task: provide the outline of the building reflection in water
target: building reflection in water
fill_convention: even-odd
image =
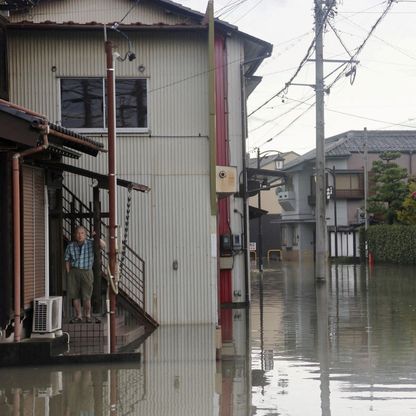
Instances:
[[[227,336],[222,355],[222,361],[217,361],[215,351],[216,327],[209,325],[166,326],[157,330],[141,348],[144,363],[107,366],[95,365],[56,367],[1,369],[0,374],[0,415],[67,416],[95,416],[102,415],[121,416],[134,415],[161,416],[207,415],[230,416],[247,416],[251,415],[250,384],[250,346],[248,341],[249,327],[246,310],[242,309],[223,309],[222,316],[224,323],[223,332]]]
[[[158,329],[141,348],[143,363],[108,366],[94,365],[48,368],[0,369],[0,415],[126,416],[131,415],[162,416],[249,416],[296,415],[326,416],[399,414],[403,416],[416,414],[416,283],[413,268],[378,266],[371,273],[357,265],[337,265],[331,267],[331,278],[323,285],[317,285],[313,277],[313,266],[306,264],[279,264],[275,270],[265,271],[263,277],[253,275],[251,307],[249,311],[242,309],[221,309],[222,334],[224,341],[221,361],[216,360],[216,328],[210,325],[165,326]]]

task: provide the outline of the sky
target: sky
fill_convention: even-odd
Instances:
[[[343,77],[333,86],[325,97],[325,136],[329,137],[349,130],[376,129],[388,130],[403,129],[416,129],[416,0],[400,0],[394,2],[389,12],[377,26],[357,58],[359,62],[354,82],[348,77]],[[272,43],[274,47],[272,56],[265,61],[255,74],[263,77],[263,81],[251,95],[248,102],[249,114],[284,87],[304,57],[314,36],[313,0],[213,0],[217,17],[235,25],[242,31]],[[263,151],[272,149],[284,152],[293,151],[302,154],[315,148],[315,111],[313,86],[289,86],[285,96],[279,96],[249,117],[248,149],[254,152],[258,146]],[[332,29],[328,26],[324,34],[324,59],[347,60],[362,43],[387,6],[387,0],[337,0],[337,14],[331,21]],[[293,82],[303,84],[315,84],[314,62],[308,62]],[[206,0],[182,0],[181,4],[203,12],[206,8]],[[337,64],[325,63],[325,76],[337,69]],[[339,72],[327,78],[328,85]]]

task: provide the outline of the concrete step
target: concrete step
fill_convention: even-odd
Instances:
[[[87,323],[85,322],[73,324],[67,322],[62,325],[63,332],[69,333],[71,348],[83,348],[87,347],[99,350],[106,345],[107,339],[107,326],[103,321],[99,323]],[[134,341],[145,334],[145,327],[141,325],[133,325],[127,326],[121,325],[119,321],[116,330],[116,342],[118,347],[126,345]]]

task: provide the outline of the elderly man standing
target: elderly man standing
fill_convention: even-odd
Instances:
[[[91,299],[93,288],[93,282],[94,278],[92,269],[94,261],[94,241],[86,238],[86,229],[82,226],[78,226],[74,232],[75,241],[69,243],[66,249],[64,257],[68,279],[67,284],[69,297],[73,300],[73,304],[75,311],[75,317],[69,322],[74,323],[82,322],[81,300],[82,298],[83,310],[86,322],[92,322],[91,313]],[[100,240],[100,248],[106,247],[104,241]]]

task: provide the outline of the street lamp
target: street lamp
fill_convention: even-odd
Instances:
[[[273,153],[277,155],[273,160],[275,163],[275,170],[282,168],[281,164],[284,160],[281,155],[281,153],[275,150],[268,150],[260,153],[260,148],[257,148],[257,169],[260,170],[261,166],[261,162],[268,154]],[[264,268],[263,261],[263,252],[262,229],[262,217],[261,212],[258,221],[258,266],[259,272],[263,272]],[[263,184],[260,184],[258,194],[258,207],[261,211],[261,192]]]

